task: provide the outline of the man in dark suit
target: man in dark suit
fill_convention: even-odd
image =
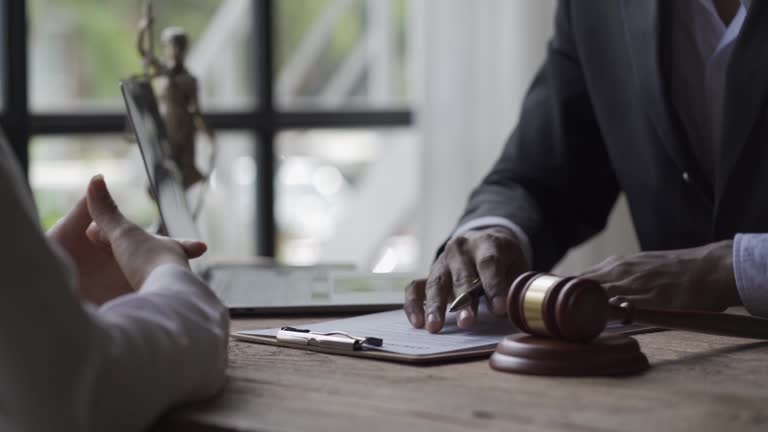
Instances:
[[[640,243],[645,252],[627,257],[613,257],[583,274],[604,284],[610,296],[624,296],[641,306],[717,310],[743,303],[753,314],[768,315],[768,245],[768,236],[747,233],[768,232],[768,73],[768,2],[741,0],[619,0],[595,2],[561,0],[557,9],[554,34],[545,61],[525,98],[519,123],[492,170],[472,194],[458,226],[440,252],[426,280],[415,281],[408,287],[405,309],[412,324],[437,333],[443,326],[447,302],[479,278],[494,314],[503,315],[506,292],[516,276],[529,269],[547,271],[571,248],[602,230],[620,191],[626,194]],[[458,315],[459,326],[470,327],[476,318],[476,305]]]

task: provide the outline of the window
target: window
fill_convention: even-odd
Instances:
[[[284,262],[298,265],[322,262],[340,262],[353,263],[362,268],[396,271],[412,270],[416,257],[413,235],[402,222],[412,216],[418,203],[419,152],[413,135],[408,128],[358,128],[354,129],[292,129],[281,132],[276,139],[276,213],[278,233],[278,258]],[[379,264],[384,258],[382,250],[397,257],[388,263]]]
[[[30,156],[29,181],[35,196],[41,221],[44,227],[51,227],[84,194],[85,186],[94,174],[101,173],[108,179],[110,188],[118,205],[128,218],[145,227],[151,226],[157,219],[157,212],[148,194],[139,192],[142,188],[146,189],[147,182],[138,147],[132,144],[122,135],[93,134],[57,135],[35,135],[30,142],[29,150]]]
[[[30,105],[33,112],[56,112],[69,111],[96,112],[100,110],[122,111],[122,100],[116,82],[142,70],[136,46],[136,26],[143,13],[142,1],[108,0],[28,0],[29,29]],[[185,0],[181,1],[154,1],[155,27],[156,40],[161,29],[172,25],[184,28],[193,42],[186,65],[200,79],[202,102],[207,111],[248,109],[254,107],[252,69],[252,22],[248,19],[253,16],[250,1]],[[158,55],[162,55],[161,44],[157,41],[155,49]],[[232,16],[236,17],[237,22],[231,23]]]
[[[273,256],[288,264],[314,264],[326,256],[384,270],[401,269],[414,248],[405,217],[393,217],[371,243],[331,254],[339,245],[352,244],[338,227],[369,202],[368,195],[388,192],[375,184],[379,165],[396,156],[418,155],[417,144],[409,128],[411,122],[408,65],[407,0],[155,0],[155,34],[168,25],[182,26],[192,38],[187,64],[200,82],[201,104],[211,127],[216,131],[219,157],[199,221],[201,232],[217,259],[254,254]],[[136,25],[142,14],[144,0],[0,0],[3,59],[0,121],[27,170],[44,225],[48,226],[73,204],[91,175],[104,172],[121,206],[131,218],[148,227],[157,221],[156,209],[144,192],[146,179],[136,146],[130,139],[117,83],[142,69],[135,45]],[[385,213],[372,206],[368,212]]]
[[[274,85],[276,102],[280,108],[290,110],[315,109],[406,108],[408,101],[408,88],[406,76],[406,0],[365,1],[301,0],[281,0],[276,3],[276,40]]]

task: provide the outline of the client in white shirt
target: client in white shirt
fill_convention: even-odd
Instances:
[[[223,386],[227,361],[228,313],[209,288],[189,271],[188,260],[204,254],[206,245],[193,241],[180,241],[152,236],[124,218],[112,201],[103,178],[99,175],[90,182],[86,194],[64,218],[46,234],[42,232],[27,185],[7,145],[0,143],[0,356],[0,431],[139,431],[149,426],[154,419],[173,404],[209,397]]]

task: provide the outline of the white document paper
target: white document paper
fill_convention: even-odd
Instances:
[[[482,305],[479,312],[479,319],[470,331],[456,327],[454,314],[448,312],[445,326],[440,333],[432,334],[426,330],[413,328],[403,310],[378,313],[319,323],[295,326],[315,332],[343,331],[358,337],[375,337],[384,340],[381,348],[367,348],[407,355],[425,355],[454,352],[494,346],[506,335],[517,332],[514,326],[507,320],[494,318]],[[276,336],[279,329],[270,329],[266,330],[243,331],[238,333],[246,335]]]

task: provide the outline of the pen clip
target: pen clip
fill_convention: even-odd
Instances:
[[[279,330],[284,331],[294,332],[301,333],[310,333],[310,330],[306,329],[300,329],[292,327],[283,327]]]
[[[319,333],[314,334],[329,335],[341,335],[355,340],[362,344],[378,347],[381,347],[383,344],[383,339],[379,338],[371,337],[359,337],[353,336],[345,332],[341,331],[331,331],[333,332]]]

